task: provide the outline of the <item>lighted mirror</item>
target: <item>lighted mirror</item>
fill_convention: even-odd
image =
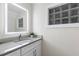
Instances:
[[[8,33],[14,33],[23,32],[27,32],[28,24],[28,10],[25,8],[24,8],[21,6],[17,4],[11,3],[13,4],[9,3],[7,4],[5,4],[5,32]]]

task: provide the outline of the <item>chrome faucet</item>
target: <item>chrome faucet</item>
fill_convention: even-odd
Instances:
[[[20,41],[22,36],[21,35],[20,33],[19,37],[19,41]]]

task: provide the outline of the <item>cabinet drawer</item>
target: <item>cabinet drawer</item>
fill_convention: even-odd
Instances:
[[[4,56],[20,56],[20,49],[17,50],[12,52]]]
[[[41,56],[41,44],[37,45],[34,49],[36,50],[35,54],[36,52],[36,56]]]
[[[38,41],[37,41],[24,47],[22,48],[21,49],[21,55],[27,54],[26,53],[30,50],[31,50],[38,45],[41,44],[41,40],[40,40]]]

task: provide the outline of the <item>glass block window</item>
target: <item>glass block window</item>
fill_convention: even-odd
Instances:
[[[47,9],[49,10],[49,25],[62,24],[66,24],[75,23],[79,23],[79,3],[69,3],[59,6]]]

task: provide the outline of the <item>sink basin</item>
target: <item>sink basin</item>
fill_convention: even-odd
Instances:
[[[26,45],[36,40],[35,38],[31,38],[27,37],[28,38],[22,38],[22,40],[18,40],[14,41],[16,43],[22,45]]]
[[[24,40],[20,41],[14,42],[21,45],[25,45],[30,43],[32,41],[30,40]]]

